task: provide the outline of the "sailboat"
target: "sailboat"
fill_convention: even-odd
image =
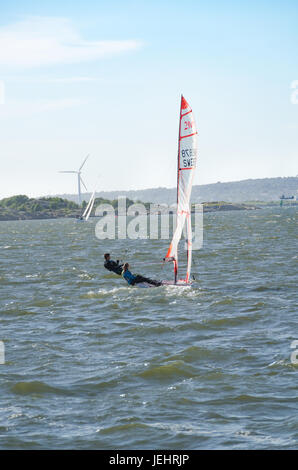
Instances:
[[[175,231],[166,255],[163,262],[173,262],[174,270],[174,281],[165,280],[161,281],[162,285],[185,286],[190,286],[191,282],[190,278],[192,257],[192,239],[191,216],[190,200],[194,174],[196,167],[198,150],[197,145],[198,135],[192,110],[185,98],[181,95],[180,113],[179,120],[178,155],[177,164],[177,214]],[[178,248],[182,232],[186,223],[187,245],[187,266],[185,276],[181,279],[178,278]],[[137,287],[148,288],[156,287],[153,285],[145,282],[134,285]]]
[[[82,215],[78,220],[81,221],[85,221],[87,222],[90,216],[91,212],[92,211],[95,200],[95,190],[94,190],[86,207]]]
[[[164,259],[165,262],[173,262],[174,272],[174,281],[163,281],[163,284],[181,286],[189,286],[191,283],[190,279],[192,256],[192,237],[190,200],[194,174],[195,173],[198,150],[197,145],[198,135],[192,110],[185,98],[181,94],[181,99],[179,123],[178,153],[177,172],[177,222],[173,237],[166,255]],[[178,279],[178,247],[182,234],[183,228],[186,223],[187,255],[187,267],[185,275],[182,279]]]

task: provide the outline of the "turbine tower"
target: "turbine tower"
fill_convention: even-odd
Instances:
[[[78,186],[78,203],[81,207],[81,182],[87,191],[87,188],[81,176],[81,171],[85,163],[89,156],[89,153],[85,158],[83,162],[78,171],[60,171],[60,173],[72,173],[77,174]]]

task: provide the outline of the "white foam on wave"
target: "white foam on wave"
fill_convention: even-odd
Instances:
[[[110,296],[119,292],[123,291],[123,292],[127,291],[127,287],[126,286],[122,286],[120,287],[116,287],[109,289],[105,289],[103,288],[96,291],[90,290],[92,291],[88,291],[87,296],[106,296],[106,295]]]

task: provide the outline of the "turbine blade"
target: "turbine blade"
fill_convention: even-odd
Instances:
[[[88,154],[84,160],[81,166],[80,165],[79,172],[80,172],[85,163],[88,158],[90,154]]]
[[[87,191],[88,191],[88,190],[84,182],[80,176],[80,178],[81,182]]]
[[[76,171],[59,171],[59,173],[79,173]]]

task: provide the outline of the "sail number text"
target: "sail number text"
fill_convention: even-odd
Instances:
[[[195,166],[196,165],[197,153],[197,149],[193,148],[188,148],[190,149],[181,149],[181,168],[191,168]]]
[[[184,123],[184,128],[185,132],[187,130],[192,130],[193,126],[193,122],[192,122],[189,120],[185,120]]]

